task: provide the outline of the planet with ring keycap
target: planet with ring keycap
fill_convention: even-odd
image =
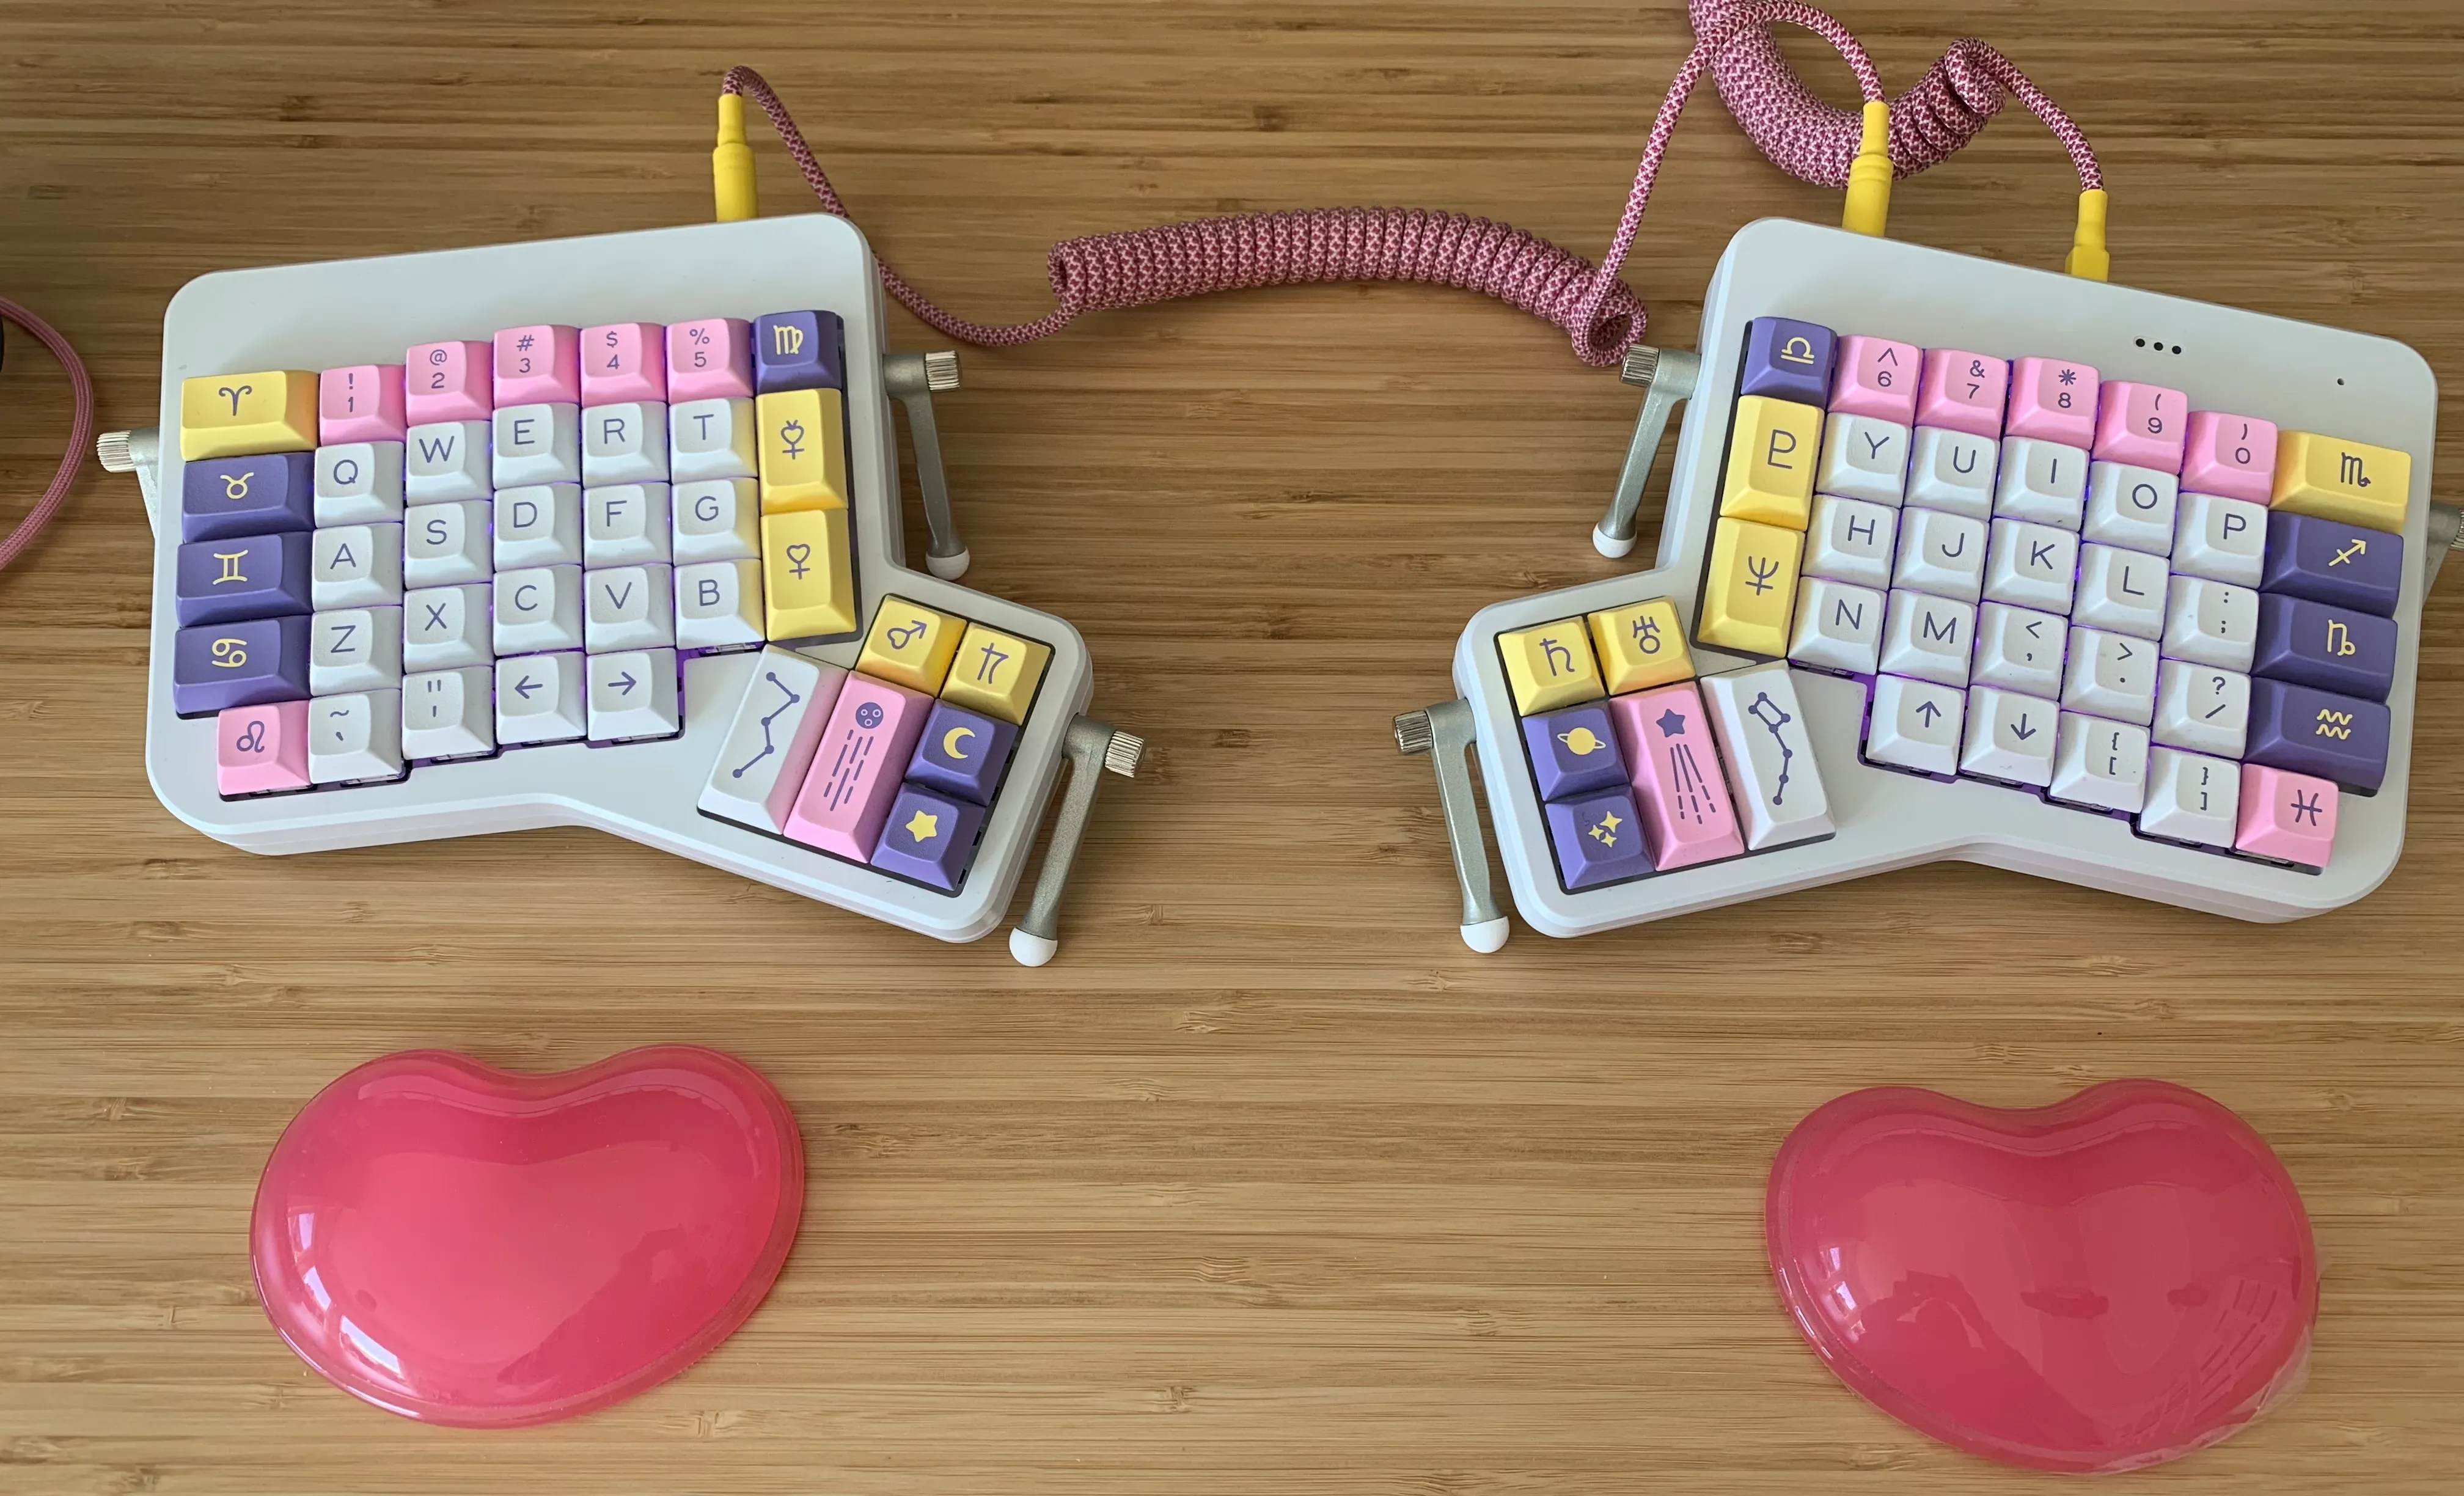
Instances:
[[[1585,757],[1605,745],[1605,741],[1597,736],[1587,726],[1578,725],[1565,733],[1558,735],[1558,738],[1577,757]]]

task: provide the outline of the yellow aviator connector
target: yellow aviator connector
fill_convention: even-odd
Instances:
[[[2069,275],[2098,281],[2109,279],[2110,256],[2106,247],[2108,198],[2106,190],[2096,188],[2080,192],[2074,244],[2066,259],[2065,268]]]
[[[1862,106],[1860,143],[1850,168],[1841,226],[1849,231],[1880,237],[1885,233],[1893,171],[1888,153],[1889,110],[1886,102],[1873,99]]]
[[[718,98],[718,130],[713,156],[715,217],[722,222],[749,219],[759,215],[753,157],[744,133],[744,100],[740,94],[723,93]]]

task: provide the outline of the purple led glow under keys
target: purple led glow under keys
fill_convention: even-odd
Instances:
[[[175,714],[183,717],[216,715],[225,709],[308,698],[309,617],[305,613],[280,617],[183,628],[175,635],[172,692]]]
[[[2390,737],[2390,714],[2386,705],[2277,680],[2254,679],[2244,759],[2290,772],[2314,776],[2363,793],[2375,793],[2384,781]]]
[[[1835,333],[1821,325],[1781,318],[1760,318],[1749,323],[1741,396],[1767,396],[1823,408],[1829,394],[1836,344]]]
[[[272,535],[194,542],[179,547],[175,571],[175,617],[181,627],[311,612],[310,559],[311,534],[297,531]]]

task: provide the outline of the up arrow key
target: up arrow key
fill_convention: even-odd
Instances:
[[[1924,718],[1927,727],[1932,727],[1941,711],[1936,703],[1929,700],[1921,703],[1916,710],[1918,715]]]

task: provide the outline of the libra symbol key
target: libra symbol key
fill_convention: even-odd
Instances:
[[[1769,592],[1778,570],[1776,558],[1748,557],[1747,561],[1748,584],[1756,596]]]

